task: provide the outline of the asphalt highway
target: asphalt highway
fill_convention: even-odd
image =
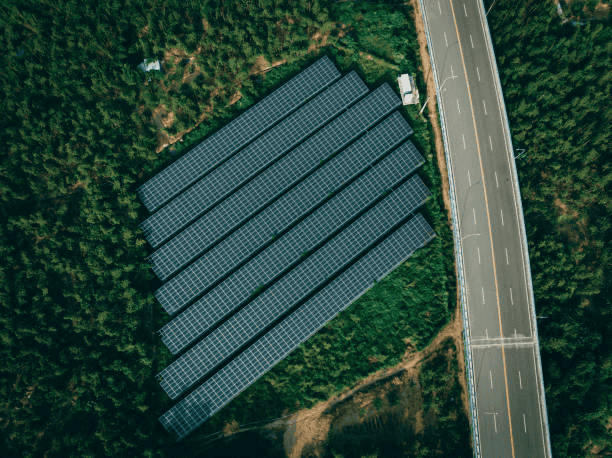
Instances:
[[[514,159],[509,134],[505,128],[503,106],[497,84],[497,68],[487,35],[485,12],[479,0],[420,0],[428,36],[428,42],[438,88],[440,112],[444,126],[449,171],[456,210],[464,288],[471,346],[480,457],[517,457],[534,458],[550,456],[547,418],[539,366],[539,349],[535,327],[527,248],[524,244],[521,201],[515,187]]]

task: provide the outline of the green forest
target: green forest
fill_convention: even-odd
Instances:
[[[3,151],[0,167],[0,456],[177,456],[232,421],[241,424],[278,417],[327,399],[370,373],[398,363],[408,344],[422,350],[449,319],[456,302],[451,233],[446,223],[431,130],[416,106],[401,110],[415,130],[412,140],[428,161],[419,173],[433,193],[424,211],[439,236],[284,360],[180,445],[172,444],[156,419],[171,405],[153,377],[171,358],[154,332],[169,319],[152,295],[160,284],[144,260],[150,251],[137,225],[148,215],[136,196],[136,188],[173,160],[326,52],[343,73],[355,69],[372,88],[386,81],[392,85],[399,70],[417,74],[418,87],[425,89],[410,6],[401,2],[328,2],[312,0],[160,1],[5,0],[0,6],[1,41],[0,70]],[[612,373],[609,288],[610,260],[610,154],[612,114],[610,89],[612,44],[609,22],[590,21],[582,25],[562,24],[552,3],[496,1],[489,15],[515,146],[526,150],[518,161],[538,313],[540,337],[554,456],[589,456],[612,451],[610,391]],[[141,72],[137,67],[144,59],[163,60],[163,72]],[[444,425],[445,434],[465,442],[464,425]]]
[[[402,109],[414,129],[413,141],[428,161],[420,172],[433,194],[424,210],[439,236],[256,383],[187,440],[175,445],[156,420],[171,404],[153,377],[171,358],[155,333],[168,319],[152,294],[159,285],[145,259],[150,250],[137,226],[148,214],[136,197],[136,186],[326,52],[344,73],[355,69],[372,88],[386,81],[394,85],[399,70],[416,73],[420,60],[409,6],[298,1],[177,2],[12,2],[0,6],[3,29],[2,90],[4,152],[0,175],[1,216],[0,245],[1,360],[1,454],[27,456],[186,456],[203,437],[219,431],[228,423],[242,424],[278,417],[327,399],[374,371],[398,363],[407,347],[423,349],[449,319],[456,302],[451,233],[444,214],[431,130],[416,108]],[[163,60],[163,72],[141,72],[137,67],[144,59]]]
[[[553,457],[603,456],[612,452],[612,310],[610,297],[612,202],[610,193],[612,182],[612,71],[612,30],[609,22],[587,20],[595,2],[573,2],[568,14],[581,15],[585,23],[580,25],[562,22],[554,7],[542,1],[508,2],[497,1],[488,15],[515,147],[526,150],[517,161],[528,239],[539,332]],[[487,9],[494,3],[487,0]]]

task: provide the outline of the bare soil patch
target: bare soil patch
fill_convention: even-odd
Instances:
[[[308,53],[316,51],[316,49],[327,46],[327,40],[331,33],[331,31],[329,31],[324,34],[323,35],[320,31],[316,31],[310,38],[311,42],[307,50]]]
[[[271,64],[267,61],[263,55],[261,55],[256,58],[255,62],[249,71],[249,75],[263,74],[267,72],[273,68],[281,65],[286,63],[286,59],[276,61]]]
[[[235,104],[236,103],[242,98],[242,94],[240,91],[236,91],[231,97],[229,103],[230,106]]]

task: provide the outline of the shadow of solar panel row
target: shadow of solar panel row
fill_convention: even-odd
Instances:
[[[173,354],[180,352],[193,341],[211,329],[216,323],[246,300],[255,288],[270,281],[300,257],[303,252],[312,250],[319,243],[339,229],[364,209],[374,203],[384,191],[392,187],[422,165],[423,159],[409,140],[402,145],[393,153],[337,194],[282,236],[275,240],[273,244],[209,292],[160,330],[162,340]],[[419,206],[428,195],[428,190],[418,177],[414,177],[405,185],[406,202]]]
[[[175,399],[260,332],[305,298],[316,288],[320,286],[353,260],[388,231],[407,217],[424,202],[424,196],[419,196],[416,202],[408,202],[406,193],[398,190],[391,193],[334,237],[310,255],[253,299],[243,308],[218,327],[160,373],[160,385],[172,399]]]
[[[228,197],[162,246],[148,258],[161,281],[166,279],[205,250],[220,237],[226,234],[274,199],[285,192],[299,180],[319,166],[321,160],[343,148],[370,127],[402,103],[388,84],[384,84],[317,132]]]
[[[184,438],[188,434],[207,420],[306,340],[371,287],[374,279],[380,279],[408,258],[436,235],[421,215],[417,215],[387,237],[295,311],[279,323],[158,419],[164,428],[178,439]]]
[[[355,72],[351,72],[285,119],[201,179],[143,222],[141,226],[148,242],[155,248],[237,188],[257,174],[264,168],[339,114],[368,92],[368,88]]]
[[[303,104],[305,100],[317,94],[341,76],[339,72],[327,57],[323,57],[214,134],[210,136],[185,155],[173,163],[138,188],[138,193],[143,203],[150,212],[154,211],[170,200],[215,166]]]
[[[273,234],[278,234],[313,209],[328,197],[330,191],[339,188],[342,184],[361,172],[411,134],[412,130],[400,114],[396,112],[376,126],[364,136],[359,139],[273,203],[251,219],[208,252],[161,287],[155,293],[156,298],[167,312],[171,315],[177,312],[241,262],[249,257],[266,243],[270,242]]]

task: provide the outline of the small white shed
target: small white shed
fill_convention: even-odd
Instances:
[[[148,72],[152,70],[162,71],[161,70],[161,65],[159,60],[154,61],[147,59],[145,59],[142,63],[138,65],[138,69],[139,68],[144,72]]]
[[[404,105],[415,104],[419,103],[419,94],[417,89],[414,83],[414,79],[411,75],[407,74],[402,74],[397,78],[401,96]]]

